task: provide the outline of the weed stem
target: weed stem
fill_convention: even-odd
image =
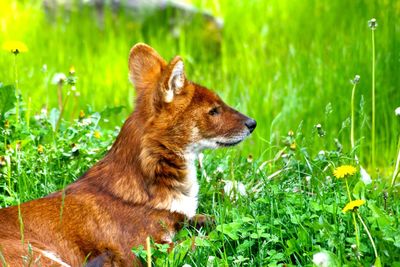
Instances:
[[[16,119],[17,125],[19,122],[19,87],[18,74],[17,59],[17,55],[18,54],[14,53],[14,70],[15,82],[16,92],[15,90],[16,96]]]
[[[150,267],[152,266],[151,259],[151,248],[150,241],[150,237],[149,235],[146,239],[146,243],[147,255],[147,266]]]
[[[400,157],[400,138],[399,136],[398,147],[398,153],[395,167],[392,178],[391,187],[393,187],[395,183],[395,181],[399,173]]]
[[[354,106],[355,98],[355,93],[357,82],[356,83],[354,79],[353,85],[351,99],[351,148],[354,149],[355,143],[354,139],[354,135],[355,117],[355,110]]]
[[[375,130],[376,132],[375,117],[376,113],[375,106],[375,44],[374,29],[372,29],[372,125],[371,129],[372,145],[371,153],[372,155],[372,163],[373,171],[375,172],[376,165],[375,158]]]
[[[355,233],[357,249],[360,249],[360,243],[359,234],[358,225],[354,213],[352,214],[354,227],[355,229]],[[347,179],[345,179],[346,187],[350,203],[352,200],[351,196]]]
[[[376,258],[378,258],[378,255],[376,247],[373,239],[368,228],[364,222],[362,218],[358,212],[356,211],[354,212],[358,214],[357,215],[365,230],[366,231],[369,238],[373,247],[374,253]]]

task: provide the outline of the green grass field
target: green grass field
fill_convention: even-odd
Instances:
[[[166,22],[175,12],[148,14],[137,20],[123,10],[116,15],[106,8],[102,23],[90,7],[72,11],[61,9],[54,14],[46,15],[39,2],[9,1],[0,3],[0,44],[17,39],[27,45],[28,51],[15,56],[4,50],[0,51],[0,117],[0,207],[17,204],[58,190],[76,179],[105,153],[115,138],[122,123],[133,109],[134,90],[128,79],[127,56],[132,45],[138,42],[148,43],[168,59],[178,54],[183,57],[188,78],[217,91],[226,102],[257,120],[258,126],[252,136],[237,148],[205,152],[204,165],[198,172],[201,188],[199,212],[216,216],[216,228],[197,232],[192,229],[182,231],[178,237],[179,245],[168,255],[161,246],[156,252],[157,266],[181,266],[185,263],[195,266],[311,266],[314,254],[325,251],[331,259],[331,266],[380,266],[400,266],[399,186],[390,186],[399,150],[400,117],[393,112],[400,104],[400,2],[394,0],[380,1],[310,1],[197,1],[192,3],[225,20],[220,33],[212,25],[197,18],[171,24]],[[370,18],[377,18],[378,26],[374,32],[376,48],[375,76],[376,94],[376,163],[372,162],[371,110],[372,62],[372,32],[368,25]],[[58,85],[51,83],[54,75],[61,72],[67,74],[71,66],[75,67],[76,91],[66,84],[62,87],[64,108],[62,121],[58,122]],[[356,74],[361,76],[355,92],[355,149],[350,141],[352,80]],[[334,169],[345,164],[356,166],[358,172],[343,179],[334,178]],[[350,199],[367,200],[358,210],[346,213],[341,212]],[[372,175],[372,183],[367,185],[360,181],[360,164]],[[247,195],[242,195],[238,189],[229,193],[225,185],[243,183]],[[21,94],[19,111],[15,110],[14,90],[15,86]],[[15,76],[16,66],[18,74],[18,85]],[[191,251],[193,241],[197,247]],[[16,112],[21,116],[18,122]]]

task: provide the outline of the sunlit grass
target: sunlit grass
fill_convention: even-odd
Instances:
[[[362,77],[355,98],[355,105],[359,107],[361,95],[366,103],[371,103],[368,87],[370,83],[369,30],[365,23],[374,14],[381,22],[377,42],[377,73],[376,120],[379,124],[376,130],[377,156],[378,165],[387,166],[391,161],[398,128],[391,113],[398,104],[391,95],[395,94],[398,77],[399,64],[394,60],[396,41],[393,37],[396,31],[394,16],[400,12],[393,1],[372,5],[348,1],[320,4],[287,3],[283,1],[237,1],[233,4],[228,1],[194,1],[198,6],[207,8],[224,18],[220,52],[211,48],[207,39],[215,40],[215,36],[202,31],[202,26],[181,27],[178,35],[173,35],[171,29],[165,26],[164,18],[151,17],[151,27],[138,21],[133,21],[127,14],[121,13],[117,18],[106,10],[104,24],[100,26],[96,15],[87,9],[80,14],[59,11],[54,19],[46,18],[38,4],[24,5],[18,2],[1,2],[1,40],[16,39],[26,42],[31,51],[20,61],[20,87],[24,97],[32,97],[32,110],[38,112],[43,105],[56,106],[56,86],[50,84],[51,77],[58,72],[67,72],[71,65],[75,66],[78,79],[76,87],[80,93],[79,110],[89,104],[99,110],[109,106],[123,105],[127,108],[109,123],[110,127],[120,124],[133,107],[133,91],[127,78],[127,54],[134,43],[144,41],[156,48],[166,59],[180,53],[186,61],[189,78],[214,89],[233,105],[257,119],[259,126],[253,138],[243,146],[243,151],[260,156],[271,146],[278,145],[281,136],[291,129],[295,129],[301,124],[306,128],[321,123],[329,137],[337,137],[348,152],[351,148],[350,142],[347,138],[351,125],[344,123],[350,114],[347,108],[348,80],[356,72]],[[355,126],[358,130],[360,155],[370,163],[369,105],[364,105],[363,117],[356,113]],[[0,61],[2,82],[6,84],[13,81],[12,69],[6,67],[12,65],[12,58],[2,55]],[[311,142],[306,146],[317,152],[320,148],[318,142]],[[327,104],[331,106],[333,113],[327,116],[325,112]],[[73,107],[66,106],[66,119],[72,112]],[[47,71],[43,74],[42,67],[45,63]]]

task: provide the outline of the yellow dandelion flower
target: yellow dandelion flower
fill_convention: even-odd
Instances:
[[[290,149],[292,150],[296,150],[297,146],[296,142],[292,142],[294,143],[290,144]]]
[[[79,117],[81,119],[83,119],[85,116],[85,112],[82,110],[80,110]]]
[[[8,41],[4,43],[3,44],[2,48],[5,50],[15,54],[27,52],[28,50],[27,46],[23,42],[17,41]]]
[[[38,153],[43,153],[44,149],[44,148],[40,143],[37,148]]]
[[[95,131],[94,133],[94,137],[97,139],[99,139],[101,137],[101,133],[99,131]]]
[[[72,66],[70,66],[69,73],[70,75],[74,75],[75,73],[75,68],[72,64]]]
[[[342,212],[353,211],[354,209],[359,207],[365,204],[366,202],[367,201],[360,199],[362,200],[354,200],[349,202],[342,210]]]
[[[354,166],[350,165],[344,165],[336,168],[333,173],[335,177],[339,179],[341,178],[345,178],[347,176],[351,176],[355,174],[357,170]]]

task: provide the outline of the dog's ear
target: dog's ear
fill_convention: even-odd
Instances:
[[[168,65],[164,74],[163,85],[164,83],[163,94],[163,98],[164,102],[168,103],[172,102],[175,96],[181,93],[185,85],[186,79],[184,69],[184,64],[182,60],[179,56],[175,56]]]
[[[142,43],[138,43],[131,49],[129,57],[129,72],[130,78],[134,85],[136,89],[138,94],[146,91],[147,90],[153,90],[157,86],[162,74],[164,69],[168,65],[165,61],[154,49],[147,45]]]

